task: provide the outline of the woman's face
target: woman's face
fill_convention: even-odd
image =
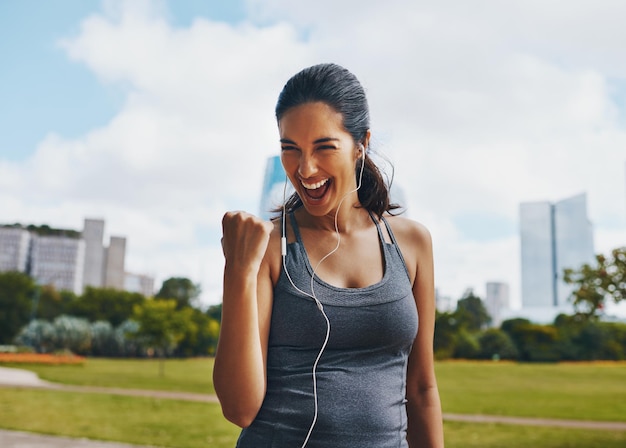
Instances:
[[[281,160],[286,173],[309,213],[314,216],[323,216],[334,212],[344,196],[356,188],[355,171],[356,161],[359,155],[352,136],[343,128],[343,116],[324,102],[302,104],[286,111],[278,123],[281,145]]]

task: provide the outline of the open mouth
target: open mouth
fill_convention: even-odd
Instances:
[[[328,190],[331,184],[330,179],[325,179],[318,182],[310,184],[303,181],[300,182],[304,188],[304,192],[308,198],[317,201],[321,200],[324,196]]]

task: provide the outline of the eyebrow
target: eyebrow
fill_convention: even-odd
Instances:
[[[316,144],[328,142],[333,141],[339,141],[339,139],[337,138],[329,137],[325,137],[316,140],[312,143]],[[285,138],[281,138],[280,141],[282,143],[297,145],[294,141]]]

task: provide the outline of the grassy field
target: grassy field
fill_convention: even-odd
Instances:
[[[529,364],[480,362],[450,362],[438,362],[436,368],[443,409],[447,412],[458,413],[574,419],[585,420],[626,421],[626,363]]]
[[[159,376],[159,361],[148,359],[129,359],[117,360],[90,358],[84,365],[30,365],[2,364],[26,369],[36,372],[41,378],[49,381],[67,384],[89,386],[130,388],[177,391],[214,394],[212,379],[213,358],[193,359],[169,359],[165,361],[163,377]]]
[[[136,444],[184,448],[206,447],[219,448],[233,447],[239,430],[224,420],[217,404],[148,398],[26,389],[0,388],[0,427],[45,433],[123,441]],[[499,363],[439,362],[437,371],[444,412],[457,413],[479,413],[500,415],[626,421],[626,364],[551,364],[547,365]],[[211,374],[212,360],[167,360],[164,378],[158,376],[158,363],[151,361],[90,359],[84,366],[19,366],[38,372],[42,378],[65,383],[89,385],[212,393]],[[446,447],[494,447],[576,448],[599,447],[626,447],[626,432],[585,430],[491,424],[445,422]]]

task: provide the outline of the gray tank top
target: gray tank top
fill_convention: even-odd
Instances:
[[[405,403],[407,359],[418,328],[418,317],[407,268],[388,223],[383,218],[392,242],[385,243],[378,221],[373,218],[377,227],[384,260],[384,275],[380,282],[364,288],[339,288],[325,282],[316,276],[314,280],[315,295],[322,304],[331,324],[330,339],[317,367],[318,418],[306,448],[406,448],[407,417]],[[237,448],[298,448],[302,446],[314,416],[314,401],[312,368],[326,335],[326,322],[312,299],[293,288],[283,270],[274,290],[267,365],[267,392],[261,408],[252,424],[241,431]],[[310,292],[313,269],[304,248],[295,218],[289,214],[297,241],[287,246],[286,266],[295,285],[303,291]]]

